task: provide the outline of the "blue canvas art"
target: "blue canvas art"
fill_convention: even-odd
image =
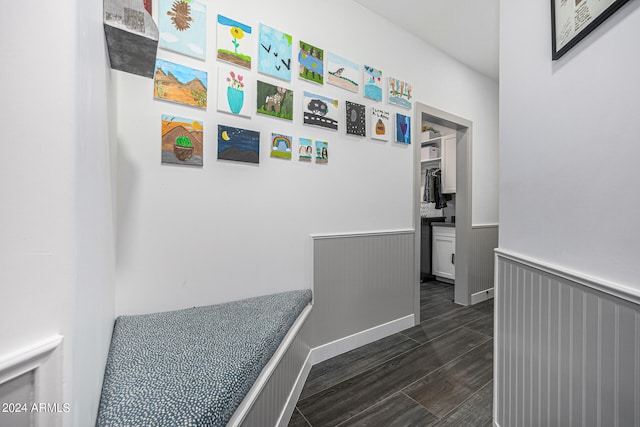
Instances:
[[[287,81],[291,80],[292,42],[292,36],[263,24],[260,24],[259,38],[258,69],[259,72]]]
[[[159,36],[159,47],[199,59],[205,60],[206,56],[206,5],[198,1],[192,0],[188,2],[181,0],[159,0],[158,24]]]
[[[364,64],[364,97],[377,101],[382,101],[383,88],[382,71]]]
[[[396,116],[396,142],[401,143],[407,144],[411,144],[411,121],[410,117],[397,113]]]
[[[259,150],[260,132],[222,125],[218,125],[218,160],[228,160],[251,163],[259,163]]]

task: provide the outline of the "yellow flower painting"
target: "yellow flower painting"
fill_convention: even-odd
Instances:
[[[230,63],[247,69],[251,69],[251,57],[248,53],[252,42],[252,28],[247,25],[226,17],[222,15],[218,15],[217,34],[217,58],[222,61]]]

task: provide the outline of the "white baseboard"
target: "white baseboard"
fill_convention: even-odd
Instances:
[[[490,289],[485,290],[475,293],[471,295],[471,305],[477,304],[478,303],[489,299],[494,298],[494,288],[490,288]]]
[[[310,353],[310,360],[312,365],[316,364],[359,347],[370,343],[414,326],[414,315],[412,314],[374,327],[351,335],[312,349]]]
[[[316,364],[349,351],[414,326],[414,315],[412,314],[354,334],[334,341],[318,347],[311,349],[296,380],[285,406],[276,425],[278,427],[287,427],[312,366]]]

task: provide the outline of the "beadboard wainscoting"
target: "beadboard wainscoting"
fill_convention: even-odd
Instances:
[[[472,247],[469,271],[470,275],[469,287],[470,299],[471,304],[475,304],[493,297],[494,293],[494,249],[498,247],[498,236],[499,228],[498,224],[489,224],[485,225],[472,225]]]
[[[287,426],[310,370],[314,364],[414,326],[414,244],[415,234],[413,230],[399,230],[367,233],[320,235],[311,235],[313,283],[313,305],[304,324],[263,386],[260,395],[245,414],[235,413],[238,424],[244,427],[261,427],[266,425]]]
[[[400,230],[368,233],[312,236],[314,308],[305,330],[312,348],[323,346],[332,342],[340,342],[342,346],[347,344],[342,339],[413,315],[415,286],[414,277],[414,242],[415,234],[413,230]],[[328,358],[352,349],[346,346],[339,353],[333,354],[326,353]],[[387,335],[397,332],[402,329],[387,331]],[[356,346],[363,345],[368,342],[358,342]],[[409,327],[404,325],[397,326],[403,328]],[[413,326],[412,318],[409,326]]]
[[[640,426],[640,294],[636,290],[588,277],[499,249],[495,258],[496,267],[494,421],[499,427],[522,426]]]

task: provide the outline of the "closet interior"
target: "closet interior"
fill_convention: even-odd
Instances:
[[[455,236],[456,170],[456,130],[438,123],[430,122],[423,113],[421,124],[420,142],[421,146],[420,155],[421,175],[420,198],[421,234],[421,281],[436,279],[451,283],[455,282]]]

